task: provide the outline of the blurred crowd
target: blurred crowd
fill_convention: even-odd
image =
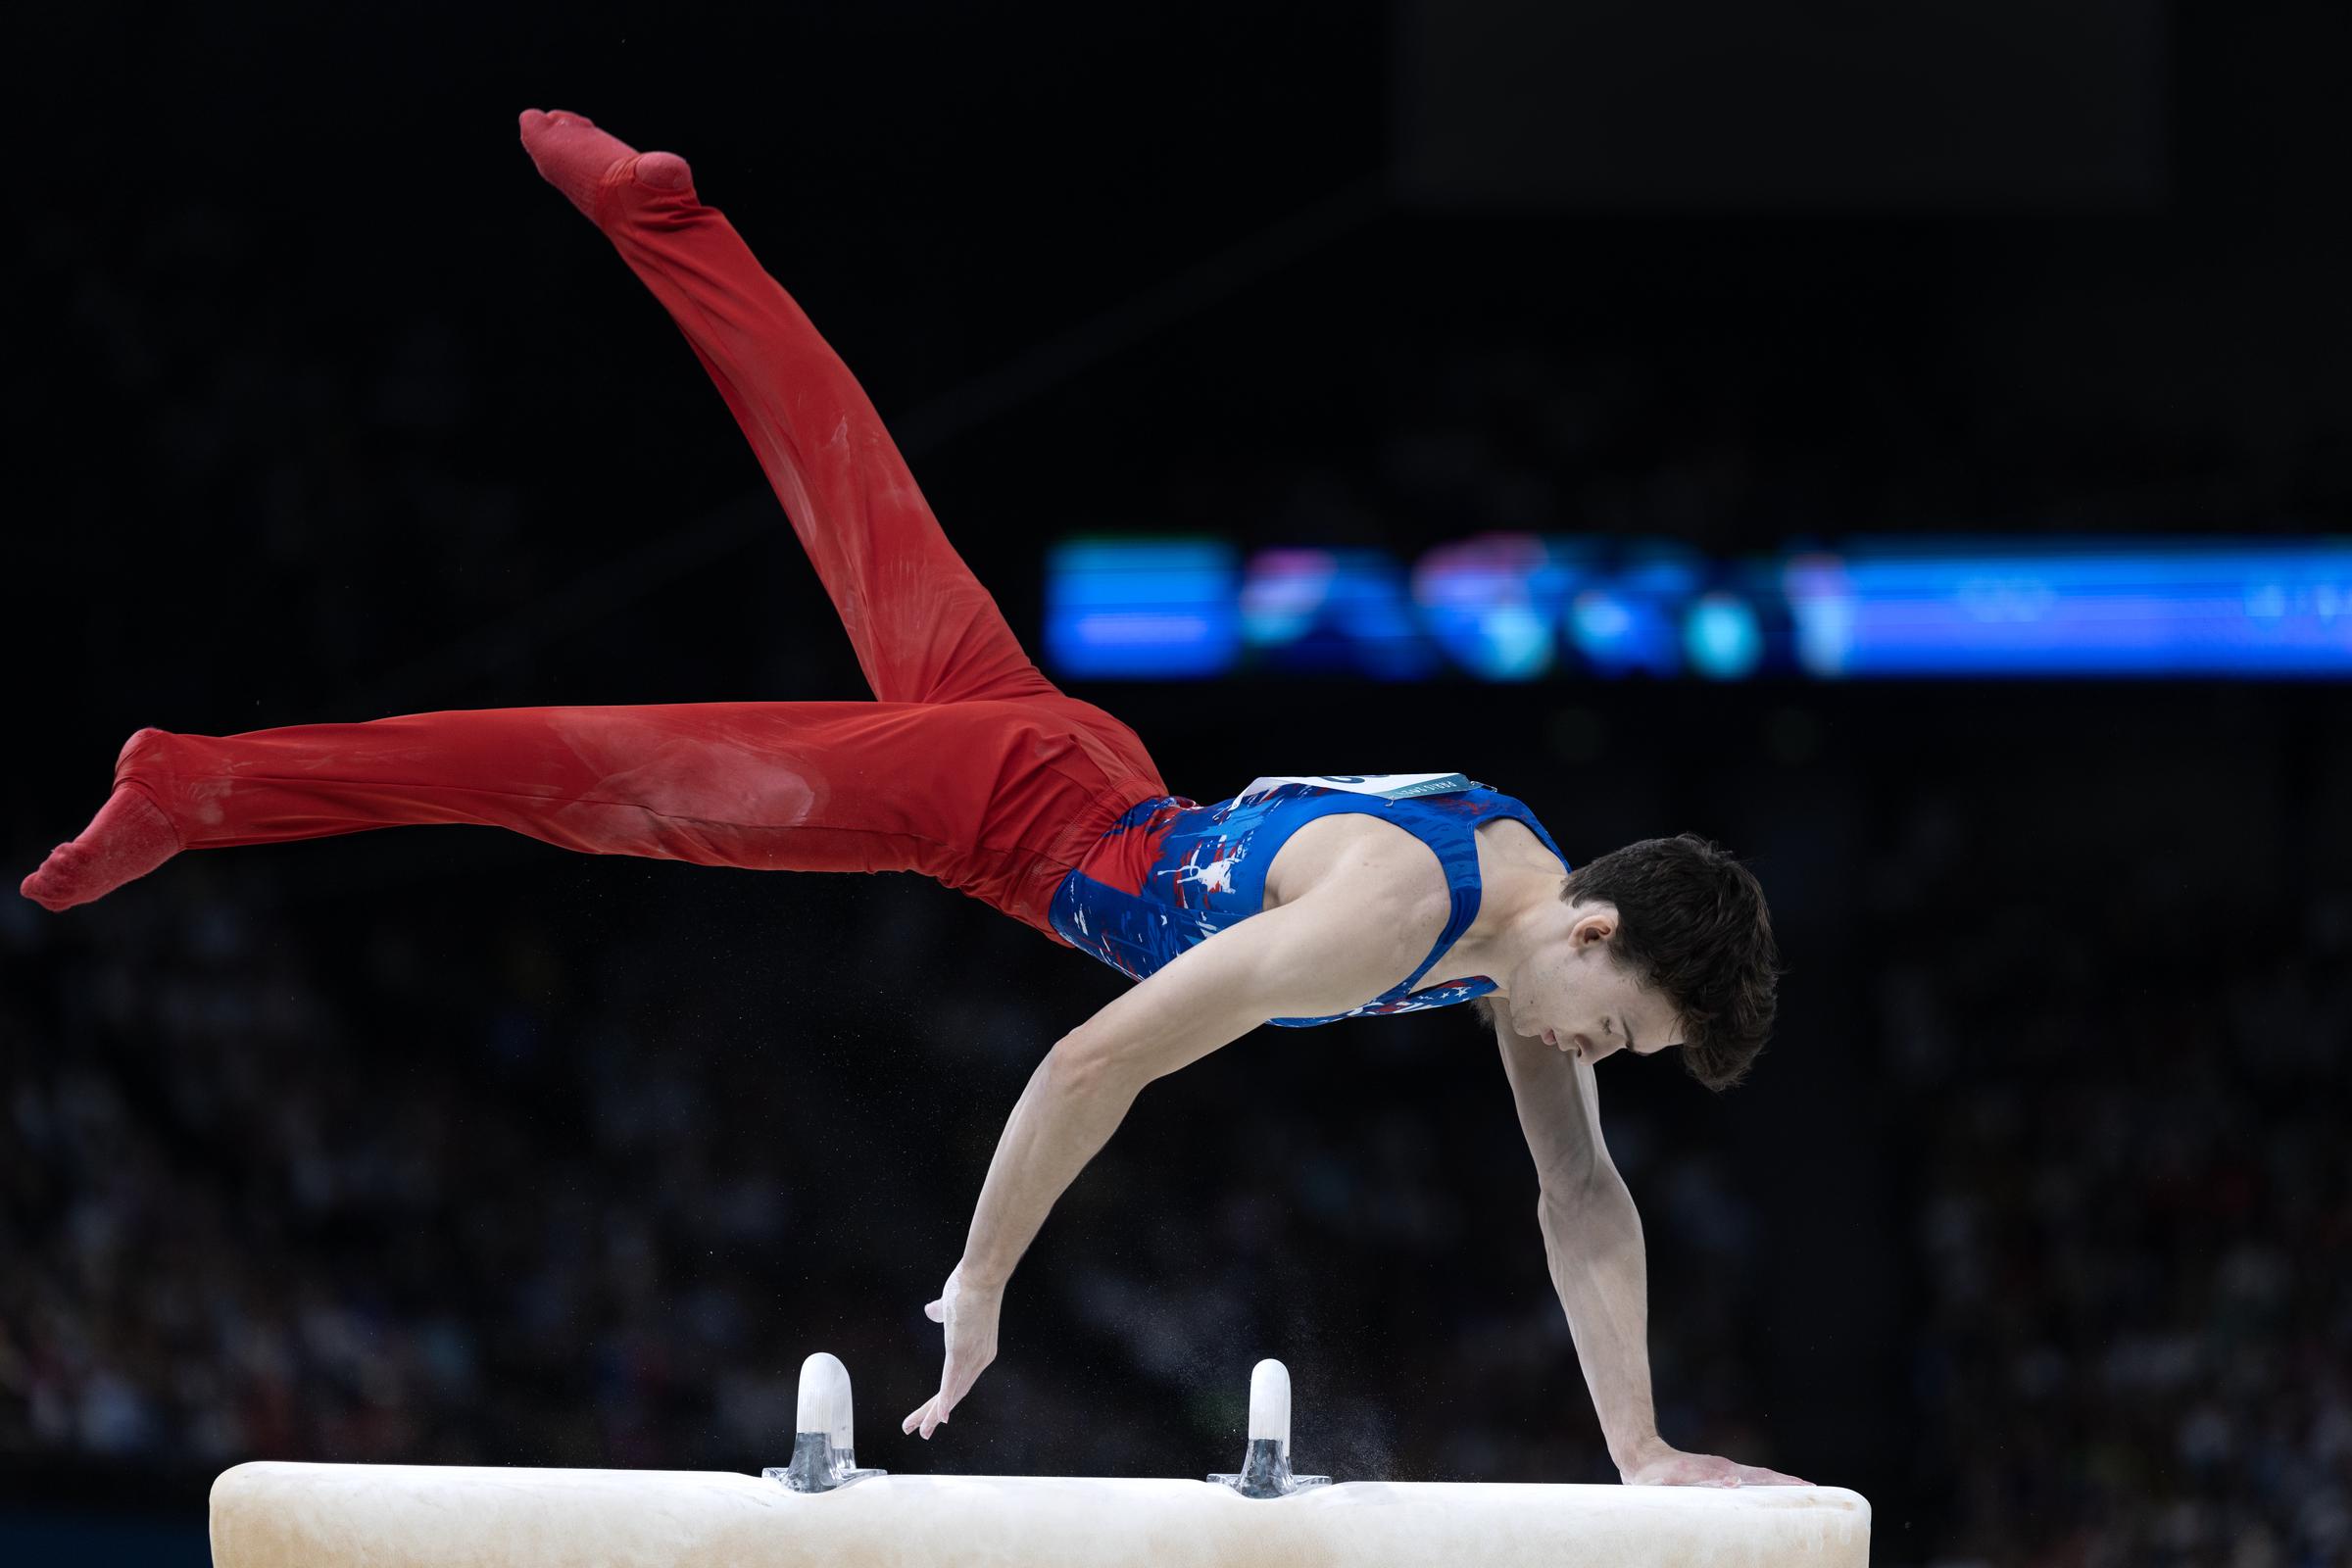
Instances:
[[[2128,794],[2139,761],[2108,757],[2052,791],[2067,802],[2115,802],[2104,824],[2059,809],[2040,826],[1971,805],[1968,788],[2000,794],[1990,762],[1971,781],[1926,787],[1873,873],[1878,1027],[1917,1139],[1903,1182],[1918,1312],[1908,1360],[1919,1424],[1913,1486],[1947,1499],[1953,1552],[1986,1564],[2329,1564],[2352,1557],[2352,1163],[2342,1134],[2352,1110],[2352,891],[2340,826],[2292,845],[2294,816],[2194,837],[2148,830],[2149,799]],[[2181,764],[2164,795],[2182,819],[2230,824],[2278,775],[2205,760]]]

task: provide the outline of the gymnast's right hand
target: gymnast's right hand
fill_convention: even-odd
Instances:
[[[943,1325],[946,1345],[945,1364],[939,1392],[906,1418],[902,1431],[912,1434],[920,1426],[920,1436],[928,1440],[995,1357],[1003,1289],[964,1282],[960,1262],[948,1278],[939,1298],[925,1305],[925,1316]]]

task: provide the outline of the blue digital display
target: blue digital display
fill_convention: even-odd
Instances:
[[[1048,666],[1073,678],[1183,679],[1220,676],[1235,667],[1242,645],[1238,551],[1218,540],[1084,538],[1066,541],[1048,552],[1044,646]]]
[[[1784,581],[1801,662],[1808,673],[1827,678],[1881,675],[2352,676],[2352,544],[2251,549],[2241,545],[2167,546],[2121,552],[2108,542],[1969,548],[1964,541],[1856,544],[1835,556],[1801,555],[1788,562]]]
[[[1709,679],[1730,680],[1747,677],[1759,667],[1764,654],[1763,626],[1754,609],[1739,594],[1715,589],[1693,600],[1684,619],[1684,653],[1690,672]]]
[[[1054,672],[1078,677],[1202,679],[1255,670],[1408,681],[1451,674],[1506,683],[1554,678],[1747,678],[2119,677],[2352,678],[2352,538],[2256,544],[2240,540],[1859,539],[1734,562],[1711,560],[1676,541],[1491,533],[1432,548],[1408,565],[1373,547],[1266,548],[1247,558],[1222,541],[1093,538],[1065,543],[1049,554],[1047,653]]]
[[[1434,643],[1456,667],[1490,681],[1525,681],[1554,673],[1560,662],[1558,628],[1564,607],[1585,565],[1576,553],[1556,548],[1554,542],[1524,534],[1489,534],[1432,549],[1416,563],[1411,576],[1413,602]]]
[[[1239,613],[1248,668],[1284,673],[1337,672],[1384,680],[1416,680],[1443,673],[1443,664],[1410,600],[1402,568],[1383,551],[1355,548],[1264,550],[1251,557],[1240,592]]]

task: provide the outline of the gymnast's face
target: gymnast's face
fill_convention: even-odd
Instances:
[[[1614,939],[1620,920],[1614,905],[1582,903],[1562,908],[1562,934],[1537,948],[1513,972],[1507,984],[1509,1012],[1514,1029],[1523,1036],[1544,1038],[1562,1052],[1592,1064],[1623,1049],[1645,1056],[1682,1046],[1684,1029],[1671,999],[1662,992],[1642,986],[1628,967],[1618,961]]]

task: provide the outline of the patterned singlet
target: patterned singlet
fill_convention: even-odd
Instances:
[[[1304,1027],[1350,1017],[1400,1012],[1463,1003],[1495,990],[1492,977],[1476,976],[1415,992],[1411,989],[1475,921],[1482,899],[1473,830],[1484,820],[1505,816],[1524,822],[1556,857],[1559,849],[1525,804],[1457,774],[1262,777],[1236,798],[1205,807],[1173,795],[1145,800],[1128,809],[1055,891],[1049,917],[1064,940],[1135,979],[1147,978],[1188,948],[1263,909],[1267,869],[1289,836],[1309,819],[1339,813],[1373,814],[1406,829],[1437,853],[1452,895],[1450,918],[1430,954],[1404,982],[1346,1012],[1325,1017],[1269,1019],[1276,1026]]]

